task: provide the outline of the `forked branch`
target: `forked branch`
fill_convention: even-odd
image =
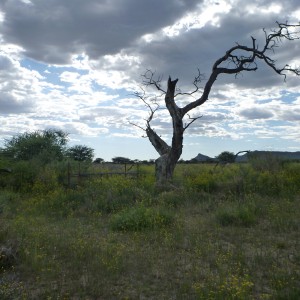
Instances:
[[[163,77],[160,75],[155,78],[155,72],[152,71],[148,69],[142,76],[143,80],[142,81],[143,85],[148,86],[154,86],[157,90],[162,92],[164,94],[167,92],[161,88],[161,82]]]
[[[204,74],[201,73],[199,67],[198,69],[198,74],[199,75],[195,76],[193,83],[194,86],[194,90],[190,92],[182,92],[179,87],[178,89],[177,87],[176,92],[177,92],[174,97],[174,98],[178,96],[178,95],[182,95],[191,96],[199,91],[200,87],[199,85],[205,78]]]
[[[202,95],[196,100],[188,104],[182,108],[183,115],[184,114],[206,102],[210,93],[212,87],[215,81],[220,74],[234,74],[236,75],[243,71],[257,71],[257,60],[262,60],[272,69],[278,74],[284,76],[284,81],[286,78],[286,72],[291,72],[298,76],[300,75],[300,69],[287,64],[282,67],[276,67],[276,61],[272,58],[271,58],[269,53],[273,54],[281,41],[286,40],[292,41],[300,39],[300,23],[298,24],[277,23],[278,28],[273,30],[268,34],[264,29],[265,35],[265,43],[260,51],[255,38],[251,37],[252,41],[252,46],[246,46],[238,44],[230,49],[220,58],[214,63],[211,73],[204,87]]]
[[[191,121],[187,123],[185,123],[183,130],[184,131],[194,122],[199,119],[203,117],[204,116],[192,117],[188,114],[187,115],[188,117]]]
[[[151,105],[147,100],[146,94],[144,90],[142,88],[142,93],[140,92],[134,92],[133,94],[135,97],[140,99],[145,105],[148,109],[149,113],[149,117],[146,119],[145,119],[147,126],[146,130],[142,127],[134,123],[130,122],[129,123],[145,131],[146,131],[149,126],[150,128],[150,123],[152,120],[155,113],[159,108],[159,104],[157,103],[156,98],[151,100],[151,102],[154,107],[154,109]]]

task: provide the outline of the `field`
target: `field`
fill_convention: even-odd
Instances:
[[[219,166],[199,164],[177,166],[173,185],[165,188],[155,187],[153,166],[141,166],[139,178],[121,176],[87,177],[78,185],[66,186],[61,165],[55,165],[44,168],[37,177],[31,177],[25,166],[20,167],[21,173],[1,175],[0,206],[0,299],[244,299],[300,299],[300,164],[295,162],[253,162],[249,164],[234,164],[227,166]]]

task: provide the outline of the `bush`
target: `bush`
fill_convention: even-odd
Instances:
[[[115,177],[96,179],[92,180],[85,186],[85,190],[86,196],[93,203],[94,209],[106,213],[113,213],[121,210],[125,208],[136,204],[137,203],[144,203],[151,204],[152,198],[150,194],[133,180],[129,178],[119,177],[115,176]]]
[[[252,225],[256,223],[257,217],[257,210],[255,206],[250,204],[245,204],[233,203],[229,205],[220,207],[217,211],[216,216],[217,220],[221,225],[226,226],[236,225],[237,226],[243,226],[247,227]]]
[[[228,163],[232,163],[235,162],[235,154],[233,152],[225,151],[223,152],[216,157],[217,161],[224,164]]]
[[[205,173],[201,173],[194,176],[190,176],[185,179],[185,185],[188,189],[192,189],[197,191],[212,192],[216,190],[217,186],[217,181],[218,181],[216,177],[213,173],[209,172]]]
[[[111,222],[111,227],[113,230],[124,231],[140,231],[146,229],[152,229],[162,227],[170,224],[173,220],[173,216],[169,211],[155,208],[148,208],[141,205],[135,207],[129,208],[113,216]]]
[[[42,215],[47,216],[58,218],[64,218],[72,215],[83,210],[88,210],[85,208],[86,204],[86,198],[84,193],[80,191],[65,190],[61,188],[56,188],[56,189],[43,195],[38,193],[27,198],[22,204],[22,208],[24,212],[38,216]]]
[[[174,191],[165,191],[159,194],[159,195],[157,199],[158,203],[163,205],[166,206],[173,207],[177,207],[185,203],[185,196],[182,192],[177,190],[172,190]]]
[[[213,277],[205,284],[201,283],[197,283],[193,285],[193,287],[198,297],[197,299],[204,299],[202,300],[210,299],[214,299],[221,300],[226,299],[235,300],[239,300],[254,299],[250,296],[253,289],[254,284],[252,280],[249,275],[245,274],[225,274],[227,275],[220,278]]]
[[[15,211],[17,206],[20,205],[21,199],[20,195],[16,193],[9,191],[1,191],[0,198],[0,218],[2,214],[3,215],[6,216],[6,215]]]
[[[11,187],[15,190],[18,191],[27,192],[31,191],[33,185],[37,176],[39,168],[40,167],[35,164],[33,164],[29,161],[20,161],[15,163],[12,167],[13,171],[11,175],[10,174],[9,182],[7,182],[7,185]]]
[[[249,162],[253,169],[257,171],[267,171],[274,172],[282,170],[284,166],[285,161],[281,158],[271,153],[266,152],[264,153],[260,153],[253,152],[248,154]]]

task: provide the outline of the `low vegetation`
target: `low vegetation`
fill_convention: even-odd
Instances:
[[[19,161],[10,166],[8,161],[0,160],[0,167],[10,167],[14,172],[0,174],[0,299],[300,299],[300,165],[296,162],[285,162],[259,163],[257,159],[253,162],[220,166],[197,164],[180,164],[176,167],[173,185],[165,188],[155,188],[154,165],[139,166],[139,176],[118,175],[75,177],[69,178],[70,169],[75,170],[78,165],[62,161],[39,165],[30,165],[30,161]],[[119,165],[101,165],[82,163],[81,170],[89,174],[97,172],[110,172]]]

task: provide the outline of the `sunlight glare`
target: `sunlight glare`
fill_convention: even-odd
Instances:
[[[198,6],[198,10],[196,12],[190,13],[185,16],[172,26],[164,27],[163,31],[165,35],[170,37],[179,35],[183,31],[188,31],[192,29],[200,28],[204,27],[207,23],[211,23],[214,26],[218,26],[219,20],[218,14],[227,14],[231,10],[232,6],[228,1],[220,1],[218,2],[210,0],[206,0],[204,3]]]

